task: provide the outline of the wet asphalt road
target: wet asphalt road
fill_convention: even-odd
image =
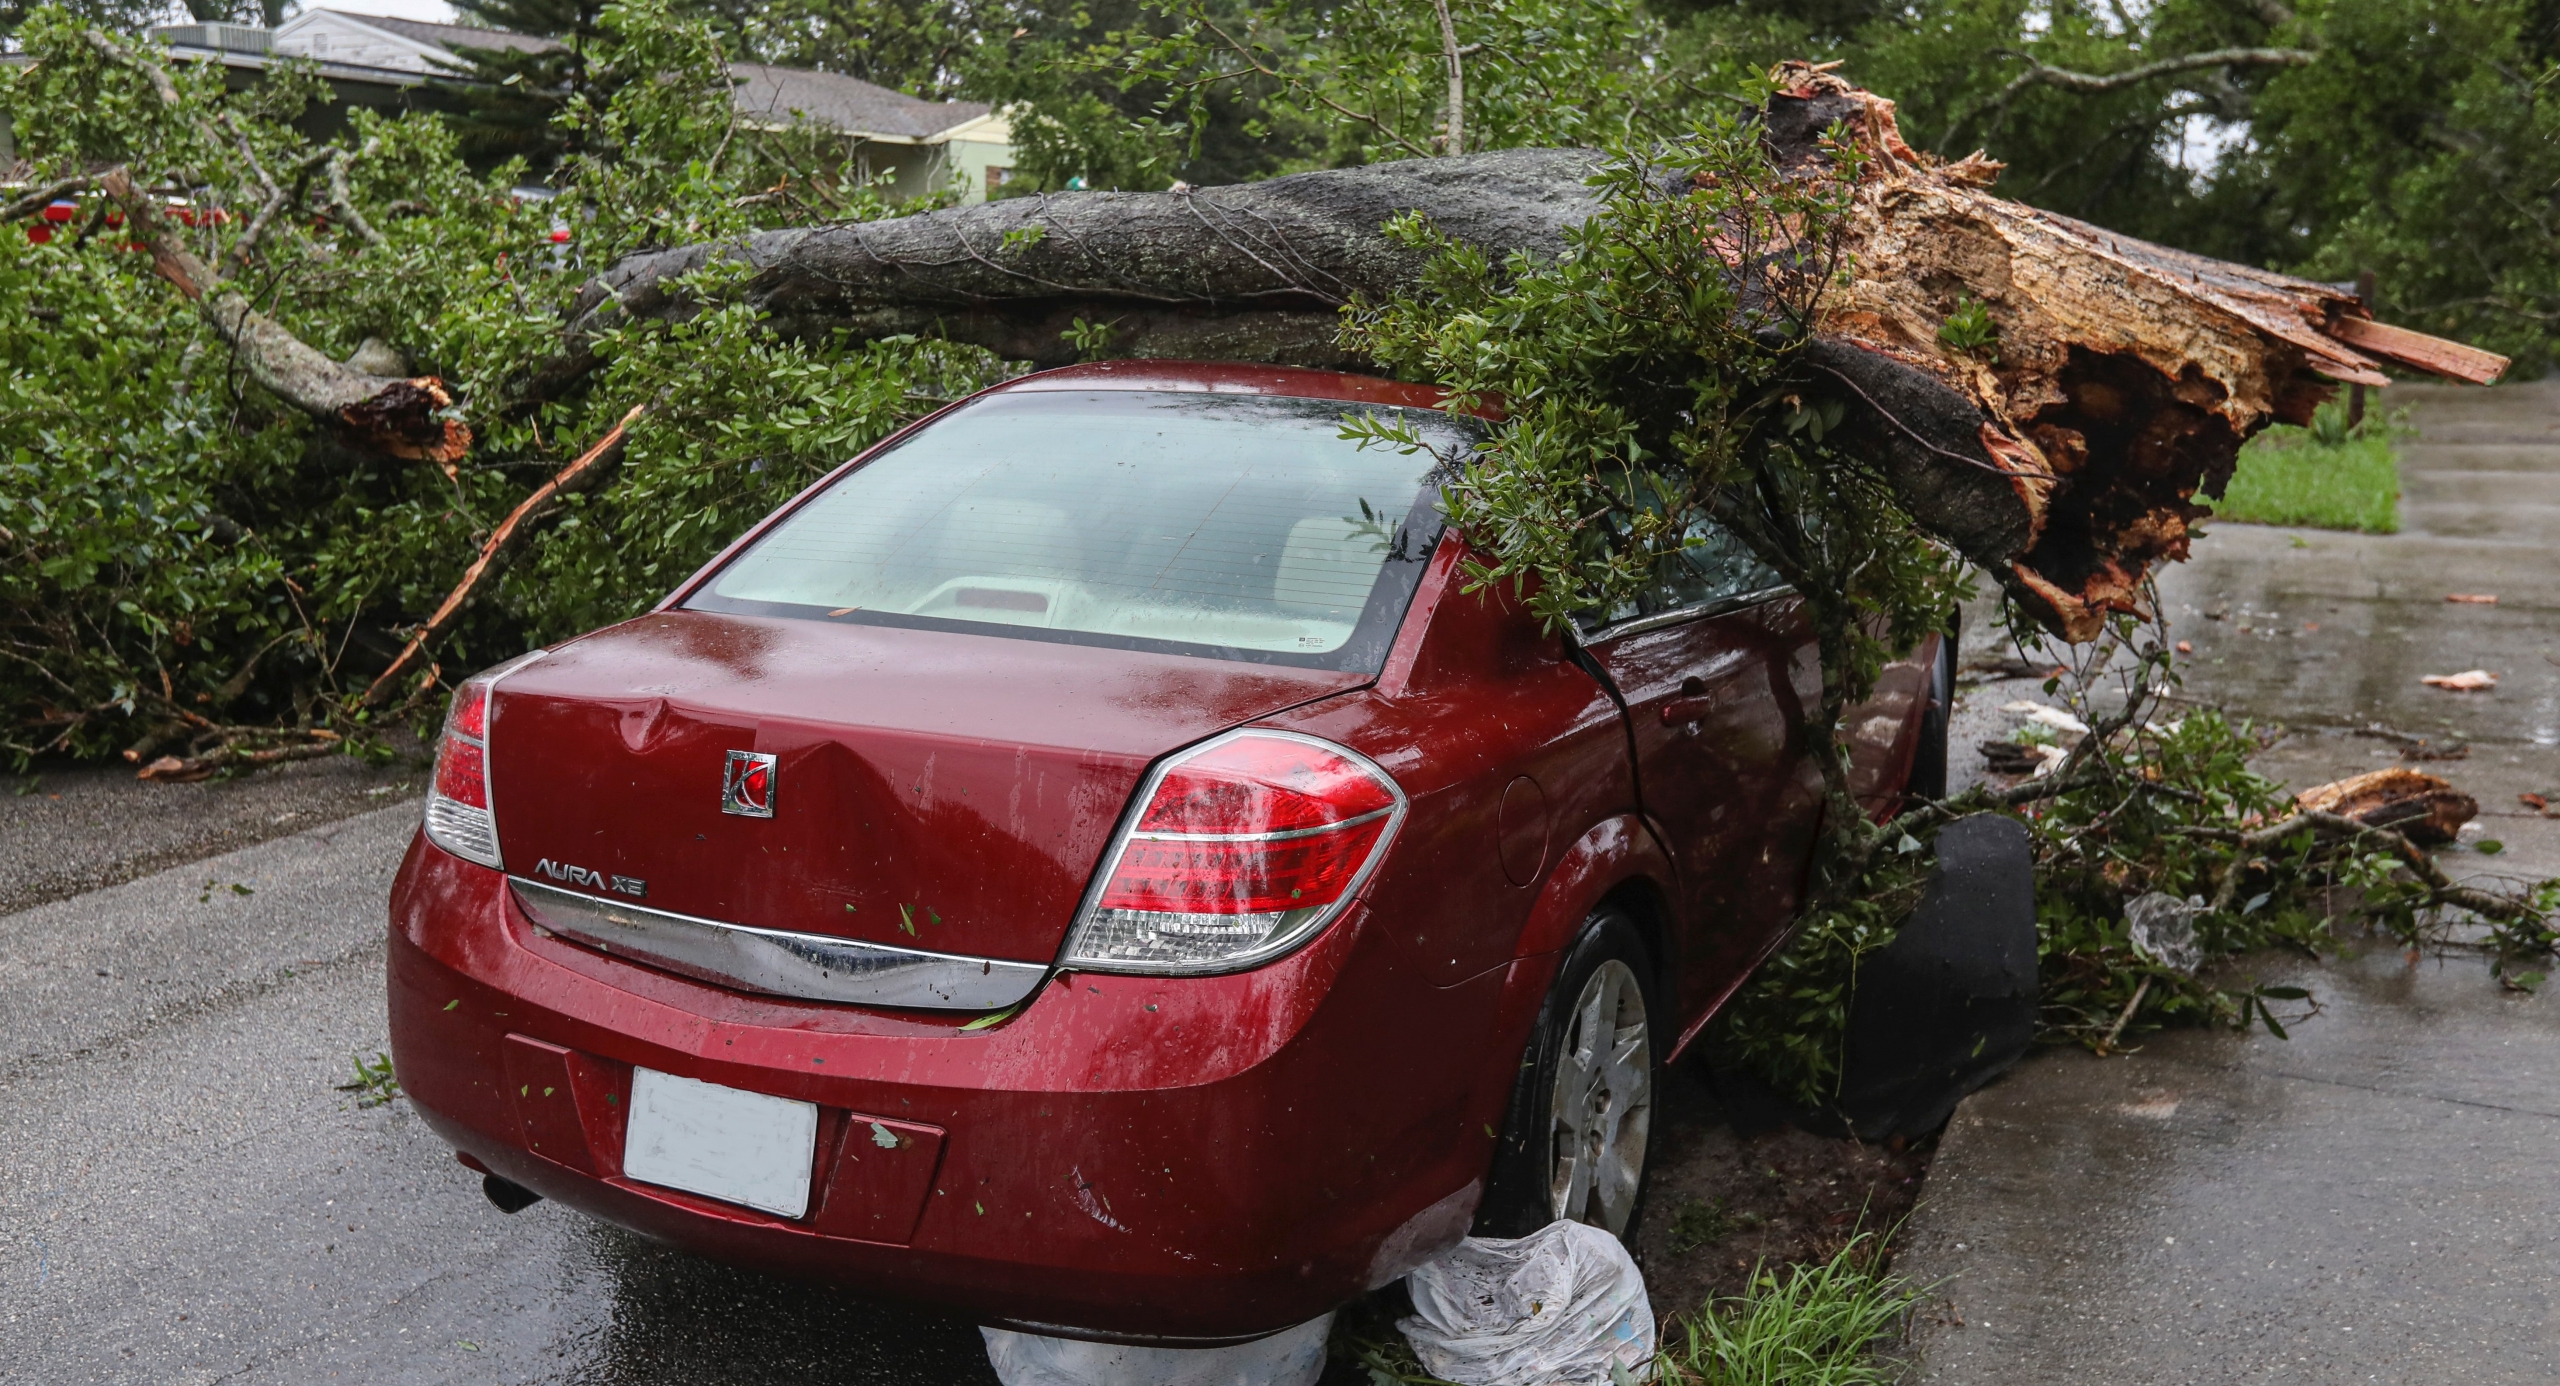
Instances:
[[[974,1383],[994,1380],[969,1324],[716,1266],[543,1204],[507,1218],[402,1102],[364,1110],[342,1091],[354,1058],[384,1049],[383,898],[417,809],[407,801],[0,918],[0,1382],[38,1383],[562,1382],[567,1383]],[[59,844],[41,831],[0,836],[0,856],[25,871]]]
[[[416,793],[426,781],[425,749],[402,735],[393,759],[377,766],[347,755],[288,764],[243,779],[185,784],[141,785],[130,768],[110,763],[69,768],[50,764],[30,774],[0,776],[0,915],[136,878],[161,869],[272,839],[399,801]]]

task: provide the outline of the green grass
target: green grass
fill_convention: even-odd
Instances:
[[[384,1105],[403,1095],[387,1054],[378,1053],[375,1061],[368,1063],[358,1051],[352,1058],[354,1081],[337,1087],[337,1091],[357,1093],[357,1104],[361,1109]]]
[[[1907,1282],[1877,1269],[1883,1255],[1882,1239],[1863,1233],[1826,1261],[1757,1272],[1746,1295],[1716,1300],[1681,1320],[1674,1332],[1683,1342],[1663,1342],[1655,1378],[1666,1386],[1887,1386],[1901,1377],[1902,1365],[1875,1352],[1895,1332],[1919,1295]]]
[[[2353,434],[2315,427],[2276,426],[2250,442],[2242,451],[2234,477],[2221,501],[2210,503],[2218,518],[2228,521],[2384,533],[2397,533],[2400,487],[2392,429],[2369,427]]]

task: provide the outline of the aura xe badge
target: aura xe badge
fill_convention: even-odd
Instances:
[[[645,899],[647,891],[645,880],[623,875],[603,873],[579,866],[558,863],[548,858],[536,862],[535,873],[563,883],[600,891],[608,891]]]
[[[731,750],[727,755],[722,802],[723,813],[760,818],[773,818],[777,759],[771,753]]]

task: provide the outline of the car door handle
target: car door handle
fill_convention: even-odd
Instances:
[[[1714,700],[1706,695],[1671,699],[1661,704],[1660,713],[1662,722],[1667,725],[1696,722],[1702,720],[1713,710]]]

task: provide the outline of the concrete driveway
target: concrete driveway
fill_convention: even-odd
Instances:
[[[2191,1032],[2152,1037],[2136,1055],[2100,1060],[2078,1050],[2047,1053],[1965,1102],[1944,1136],[1897,1268],[1936,1287],[1914,1330],[1915,1380],[1970,1386],[2082,1383],[2400,1382],[2545,1383],[2560,1379],[2560,1187],[2552,1180],[2560,1134],[2560,999],[2502,991],[2478,956],[2414,957],[2371,939],[2322,964],[2289,958],[2242,961],[2237,974],[2312,988],[2324,1007],[2286,1040]],[[2442,774],[2478,798],[2495,855],[2465,846],[2440,857],[2457,879],[2560,875],[2560,823],[2518,803],[2519,793],[2560,794],[2560,381],[2482,391],[2398,387],[2385,399],[2410,406],[2421,435],[2403,448],[2404,533],[2386,537],[2219,525],[2161,585],[2174,635],[2191,643],[2186,692],[2293,733],[2255,763],[2297,788],[2400,762]],[[2501,675],[2493,693],[2446,693],[2420,678],[2475,668]],[[2019,684],[1977,690],[1972,725],[1996,730],[1996,708]],[[2448,603],[2448,593],[2497,594],[2497,604]],[[2460,758],[2408,760],[2414,749]]]

